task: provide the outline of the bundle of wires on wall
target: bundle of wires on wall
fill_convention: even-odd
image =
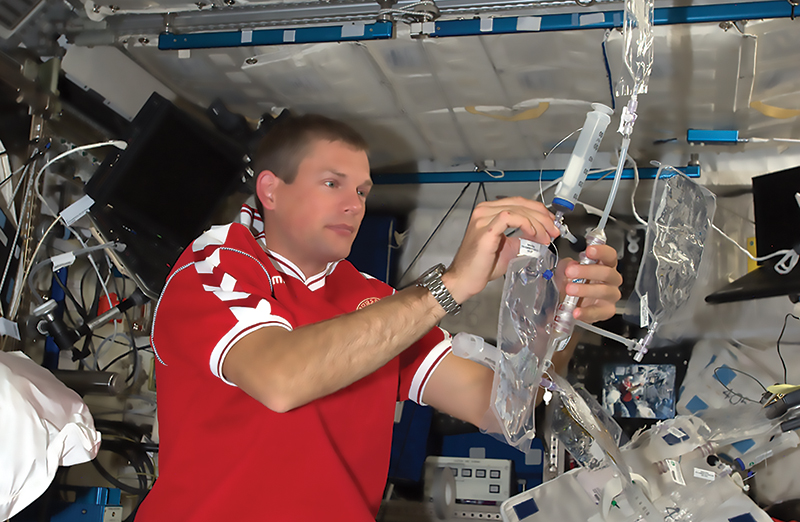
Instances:
[[[158,445],[150,442],[142,442],[149,431],[135,425],[123,422],[95,419],[95,426],[104,434],[99,456],[91,461],[93,466],[104,479],[127,495],[135,496],[136,498],[130,513],[122,522],[132,522],[135,517],[138,507],[152,487],[156,475],[154,462],[149,453],[158,452]],[[111,453],[120,457],[133,468],[135,475],[133,480],[124,480],[126,476],[116,476],[103,465],[101,456],[105,453]]]

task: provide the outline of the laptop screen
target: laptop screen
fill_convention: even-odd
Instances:
[[[122,241],[128,248],[117,257],[147,295],[157,297],[174,263],[184,248],[206,228],[218,207],[239,186],[245,167],[244,150],[211,128],[199,122],[155,92],[132,121],[126,140],[129,147],[109,155],[86,185],[86,193],[96,200],[89,214],[106,241]]]

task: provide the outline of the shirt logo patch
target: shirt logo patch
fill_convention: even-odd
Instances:
[[[381,299],[377,297],[371,297],[366,299],[365,299],[360,302],[357,307],[356,310],[360,310],[367,307],[368,306],[377,302]]]
[[[271,278],[273,285],[282,284],[284,284],[284,280],[283,280],[282,276],[278,275],[274,275],[276,276],[272,276]]]

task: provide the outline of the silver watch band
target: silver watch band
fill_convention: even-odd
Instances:
[[[417,280],[416,284],[425,288],[430,291],[433,296],[446,312],[451,315],[455,315],[459,313],[461,305],[457,303],[443,282],[441,277],[445,269],[444,265],[438,264],[427,271]]]

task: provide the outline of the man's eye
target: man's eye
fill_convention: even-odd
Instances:
[[[325,181],[324,184],[329,187],[332,188],[336,187],[335,186],[335,183],[332,181]]]

